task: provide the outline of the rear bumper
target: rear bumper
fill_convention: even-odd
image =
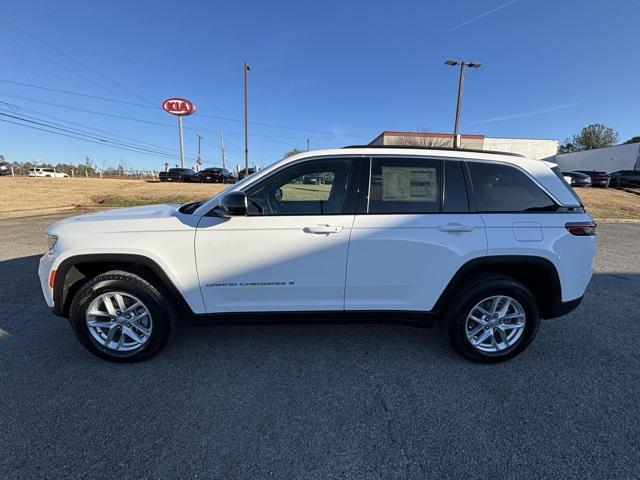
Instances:
[[[547,319],[555,318],[563,316],[575,310],[580,304],[582,302],[583,296],[582,296],[572,300],[564,302],[561,301],[556,303],[549,313],[544,317]]]

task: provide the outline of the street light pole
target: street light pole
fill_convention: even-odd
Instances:
[[[481,64],[473,62],[460,61],[456,60],[448,60],[444,63],[451,66],[460,65],[459,83],[458,85],[457,102],[455,120],[453,139],[453,148],[458,148],[459,126],[461,110],[465,67],[475,68],[479,68]]]
[[[244,128],[245,150],[245,176],[249,175],[248,174],[248,168],[249,163],[248,156],[248,100],[247,83],[248,79],[247,76],[247,72],[250,71],[250,67],[246,61],[243,66],[244,80]]]

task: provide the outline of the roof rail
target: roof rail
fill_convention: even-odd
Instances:
[[[416,146],[412,145],[410,146],[398,145],[350,145],[341,148],[348,149],[354,148],[391,149],[406,149],[427,150],[450,151],[493,154],[513,156],[520,157],[524,157],[524,155],[508,152],[478,149],[464,148],[442,147]]]

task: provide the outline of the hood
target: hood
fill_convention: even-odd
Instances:
[[[172,216],[177,210],[180,204],[159,204],[155,205],[150,205],[134,207],[120,208],[72,217],[64,220],[61,222],[70,221],[82,222],[85,221],[118,220],[122,219],[129,220],[133,219],[164,218]]]
[[[151,231],[172,230],[186,228],[192,228],[197,221],[196,217],[178,212],[179,204],[160,204],[135,207],[122,208],[109,210],[66,218],[54,224],[47,228],[47,233],[56,235],[67,232],[87,234],[102,233],[119,233],[141,231]]]

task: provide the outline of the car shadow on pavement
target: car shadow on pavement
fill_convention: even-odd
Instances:
[[[371,322],[337,323],[331,318],[325,323],[317,319],[308,324],[294,319],[283,323],[276,321],[256,324],[249,319],[244,319],[235,324],[231,320],[220,324],[213,323],[195,324],[185,320],[167,348],[174,356],[179,353],[203,355],[210,349],[239,349],[243,343],[253,351],[260,347],[286,348],[309,347],[311,342],[317,348],[336,341],[371,342],[370,347],[379,348],[398,348],[404,351],[408,348],[434,349],[440,354],[446,354],[438,344],[445,341],[438,328],[430,329],[408,326],[391,322],[385,325],[376,320]],[[0,261],[0,326],[5,338],[13,336],[28,325],[29,336],[38,336],[39,328],[34,328],[37,324],[42,327],[67,328],[66,320],[55,316],[48,309],[43,298],[37,273],[38,255]],[[567,316],[576,321],[583,317],[590,318],[592,307],[597,307],[603,295],[620,297],[615,300],[615,305],[633,315],[638,307],[638,299],[633,295],[624,295],[625,290],[629,292],[640,291],[640,275],[635,273],[596,273],[582,304],[576,311]],[[68,341],[69,332],[59,333],[61,341]],[[551,323],[544,321],[541,327],[542,332]],[[400,345],[390,345],[393,341],[409,343]],[[52,343],[58,348],[62,345],[57,341]],[[377,336],[382,343],[373,342]],[[563,323],[557,320],[550,320],[554,323]]]

